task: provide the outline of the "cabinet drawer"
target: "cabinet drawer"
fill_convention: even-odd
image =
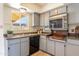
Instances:
[[[46,39],[46,36],[40,36],[40,39]]]
[[[12,40],[8,40],[8,44],[13,44],[20,43],[20,39],[10,39]]]
[[[21,42],[24,42],[29,41],[29,37],[25,37],[27,38],[21,38]]]

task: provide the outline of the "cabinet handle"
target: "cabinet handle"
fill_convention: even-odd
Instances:
[[[10,47],[8,47],[8,50],[10,50]]]
[[[66,45],[63,46],[66,47]]]

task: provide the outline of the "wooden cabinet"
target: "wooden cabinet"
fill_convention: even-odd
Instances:
[[[8,47],[8,55],[11,56],[20,56],[20,40],[18,39],[13,40],[15,39],[11,40],[9,40],[8,43],[9,44]]]
[[[53,55],[55,55],[55,42],[53,40],[49,40],[52,38],[48,38],[47,41],[47,52]]]
[[[29,38],[28,37],[26,38],[22,38],[21,41],[21,56],[25,56],[29,55]]]
[[[46,49],[47,41],[46,36],[40,36],[40,49],[44,51],[46,51],[47,47]]]
[[[58,56],[64,56],[65,55],[64,51],[65,53],[64,43],[62,42],[55,42],[55,55]]]

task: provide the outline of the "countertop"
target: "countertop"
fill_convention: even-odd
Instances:
[[[22,34],[18,35],[20,34],[14,35],[12,35],[5,37],[7,40],[19,38],[29,37],[34,36],[41,35],[45,35],[45,36],[49,34],[50,33],[30,33],[26,34]]]
[[[63,40],[60,40],[55,38],[49,37],[49,40],[54,41],[61,42],[65,43],[67,41]]]

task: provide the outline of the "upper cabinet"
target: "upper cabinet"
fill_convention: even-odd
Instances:
[[[40,14],[40,26],[44,27],[44,31],[50,31],[49,26],[49,11],[47,12],[43,12],[45,13]]]
[[[57,9],[54,9],[50,11],[50,16],[55,15],[59,12],[58,11]]]
[[[67,6],[62,6],[57,8],[56,8],[50,11],[50,16],[56,15],[59,14],[66,13],[67,11]]]
[[[45,26],[49,26],[49,12],[45,12],[45,18],[44,16],[45,20]]]
[[[63,7],[58,8],[58,14],[65,13],[67,12],[67,10],[66,6],[61,6]]]
[[[68,7],[68,12],[69,20],[69,24],[78,24],[79,22],[79,7],[78,9],[79,4],[69,4]]]
[[[32,16],[32,26],[40,26],[40,14],[38,13],[33,13]]]
[[[48,26],[49,24],[49,12],[45,12],[41,14],[40,15],[40,25],[43,26]]]
[[[44,13],[41,13],[40,16],[40,26],[44,26],[45,21],[44,23],[45,20],[44,19]]]

